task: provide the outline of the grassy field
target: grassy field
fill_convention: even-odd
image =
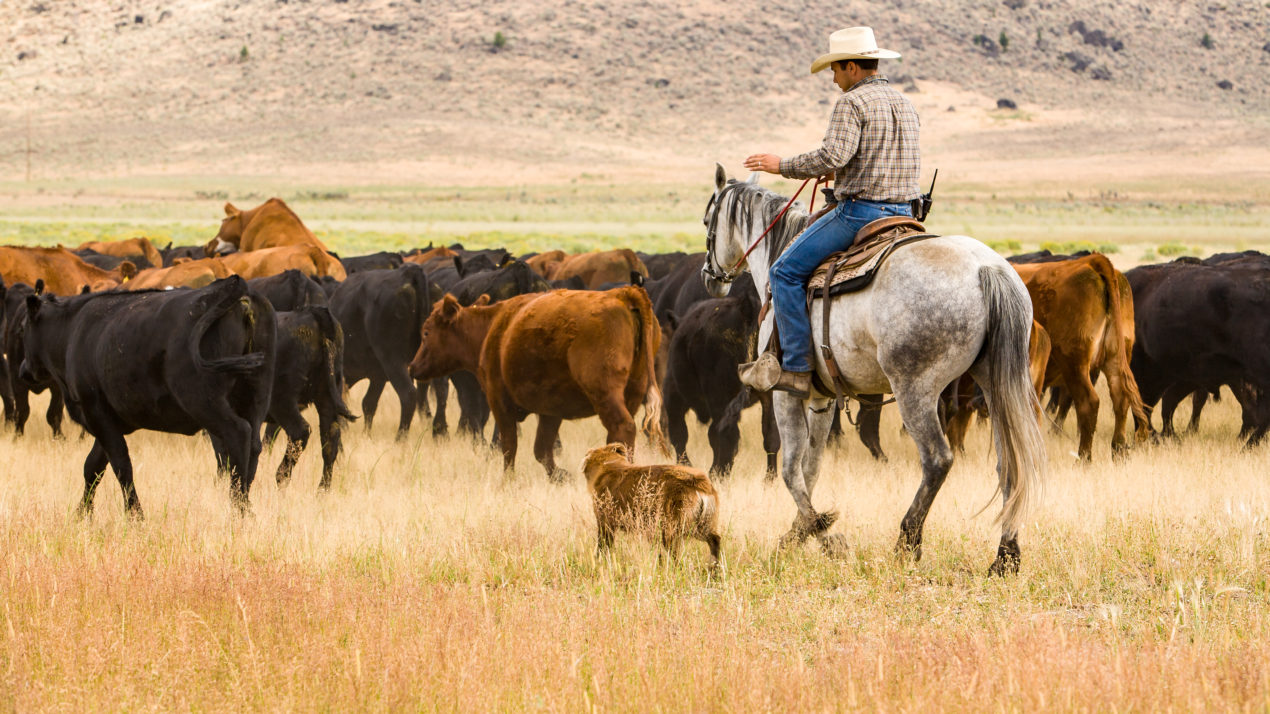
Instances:
[[[458,242],[470,247],[505,247],[516,253],[561,248],[572,252],[626,245],[651,252],[704,249],[701,216],[710,191],[710,183],[625,185],[603,177],[588,177],[570,184],[508,187],[436,186],[301,186],[260,179],[192,178],[0,183],[0,244],[54,245],[146,235],[161,245],[205,243],[218,229],[226,200],[244,209],[272,196],[283,197],[318,235],[339,253],[352,254]],[[1250,247],[1270,251],[1270,212],[1264,199],[1270,192],[1267,186],[1207,185],[1204,191],[1181,190],[1171,182],[1093,185],[1076,192],[1058,184],[1032,183],[1003,188],[941,182],[928,226],[935,232],[972,234],[1006,254],[1045,247],[1055,250],[1099,249],[1111,253],[1119,266]],[[797,188],[797,182],[766,178],[764,183],[789,195]]]
[[[106,477],[91,521],[73,518],[88,443],[75,435],[56,443],[38,417],[25,439],[3,436],[0,469],[0,710],[81,710],[358,710],[1025,711],[1264,711],[1270,704],[1270,558],[1265,525],[1270,496],[1265,451],[1240,451],[1232,398],[1207,411],[1201,431],[1174,443],[1138,446],[1124,459],[1111,461],[1107,419],[1102,420],[1093,465],[1075,462],[1073,432],[1046,436],[1051,462],[1045,496],[1023,534],[1024,561],[1018,577],[990,580],[984,572],[995,551],[993,484],[987,428],[976,425],[931,515],[922,562],[897,561],[892,551],[899,520],[919,481],[915,451],[888,407],[881,435],[891,463],[875,464],[852,436],[831,451],[814,501],[840,508],[850,554],[832,561],[813,547],[781,553],[775,544],[795,513],[783,485],[764,483],[756,412],[747,413],[737,471],[721,485],[725,572],[711,578],[702,545],[693,543],[679,562],[661,562],[649,542],[623,535],[611,555],[597,558],[588,497],[576,469],[584,451],[604,435],[595,419],[564,424],[562,461],[576,476],[552,486],[524,449],[510,477],[483,443],[413,433],[406,442],[393,441],[395,400],[386,399],[373,434],[351,425],[331,493],[316,493],[321,461],[311,445],[286,491],[272,483],[281,447],[267,451],[252,494],[253,516],[238,518],[204,439],[140,433],[130,440],[146,522],[126,519],[116,482]],[[704,428],[692,426],[690,453],[696,463],[709,463]]]

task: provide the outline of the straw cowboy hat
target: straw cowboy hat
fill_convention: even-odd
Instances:
[[[870,27],[852,27],[833,32],[829,38],[829,52],[816,58],[811,65],[811,74],[818,73],[835,61],[854,59],[900,59],[900,53],[885,49],[878,49],[873,31]]]

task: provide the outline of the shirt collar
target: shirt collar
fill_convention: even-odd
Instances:
[[[861,80],[855,84],[849,89],[846,91],[850,92],[863,87],[869,84],[878,83],[884,83],[889,84],[889,81],[886,76],[878,74],[876,75],[872,75]]]

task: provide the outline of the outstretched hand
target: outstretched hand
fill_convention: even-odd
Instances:
[[[745,168],[752,171],[761,171],[775,174],[779,174],[781,157],[771,154],[754,154],[745,159],[744,164]]]

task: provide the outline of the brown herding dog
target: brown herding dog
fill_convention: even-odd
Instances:
[[[720,539],[718,527],[718,495],[706,473],[694,468],[677,465],[631,465],[626,446],[620,442],[590,449],[581,465],[593,500],[598,532],[598,548],[603,550],[609,547],[617,530],[652,532],[654,528],[660,529],[664,546],[674,558],[684,537],[694,537],[707,543],[712,559],[712,569],[719,564]]]

